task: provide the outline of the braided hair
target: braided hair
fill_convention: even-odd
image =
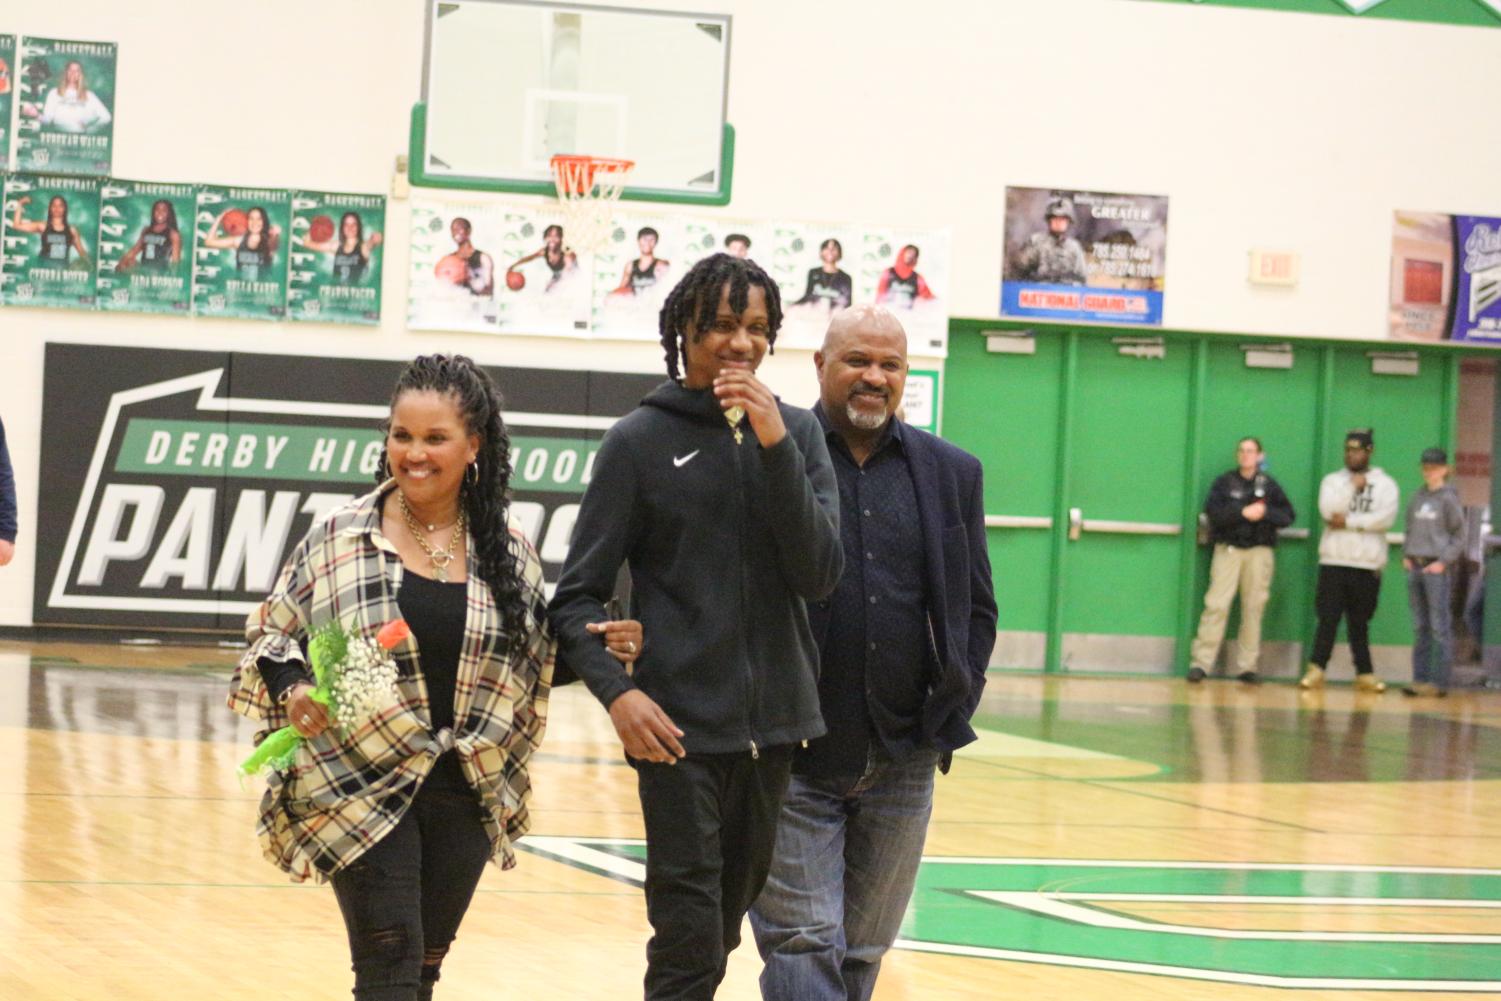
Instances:
[[[508,525],[509,483],[512,473],[509,436],[502,417],[502,396],[491,376],[466,356],[434,354],[417,357],[401,372],[392,395],[391,407],[404,393],[430,391],[453,399],[469,434],[479,435],[480,443],[476,459],[477,476],[466,472],[460,500],[474,541],[473,557],[478,577],[488,586],[500,614],[509,652],[525,649],[527,603],[517,554]],[[390,470],[384,443],[375,479],[380,483]],[[382,431],[389,433],[390,417],[381,423]]]
[[[668,374],[674,380],[681,380],[680,362],[685,358],[687,338],[691,330],[695,342],[712,326],[717,314],[723,289],[728,286],[730,307],[739,315],[747,308],[749,288],[760,287],[765,295],[769,323],[768,342],[773,352],[776,335],[783,318],[779,288],[776,282],[753,261],[724,253],[717,253],[702,259],[691,268],[667,296],[659,318],[660,341],[663,346]]]

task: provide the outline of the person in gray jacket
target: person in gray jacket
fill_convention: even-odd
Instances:
[[[1413,681],[1401,690],[1408,696],[1445,696],[1453,657],[1451,594],[1454,576],[1452,570],[1461,554],[1464,541],[1464,517],[1457,490],[1447,483],[1448,468],[1446,451],[1438,447],[1426,449],[1420,457],[1424,486],[1407,503],[1403,560],[1414,627]]]

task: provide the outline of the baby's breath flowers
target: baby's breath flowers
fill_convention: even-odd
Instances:
[[[336,622],[310,635],[308,644],[316,685],[309,698],[331,708],[334,719],[346,736],[395,702],[398,667],[389,652],[411,634],[404,620],[399,619],[386,623],[373,638],[349,632]],[[237,770],[241,776],[253,775],[268,766],[279,771],[289,768],[304,737],[290,724],[268,734]]]

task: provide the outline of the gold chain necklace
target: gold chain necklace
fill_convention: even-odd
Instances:
[[[444,550],[438,550],[433,547],[412,514],[403,494],[398,491],[398,502],[404,520],[410,534],[429,559],[432,566],[434,579],[439,582],[448,582],[448,567],[454,558],[459,538],[463,537],[466,522],[465,513],[461,504],[448,544]]]

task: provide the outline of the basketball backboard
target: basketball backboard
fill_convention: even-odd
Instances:
[[[555,4],[526,0],[428,0],[423,102],[414,109],[409,170],[413,184],[540,194],[554,191],[550,158],[555,154],[587,154],[631,159],[637,165],[622,198],[725,205],[729,199],[734,137],[725,120],[731,25],[730,15]]]

